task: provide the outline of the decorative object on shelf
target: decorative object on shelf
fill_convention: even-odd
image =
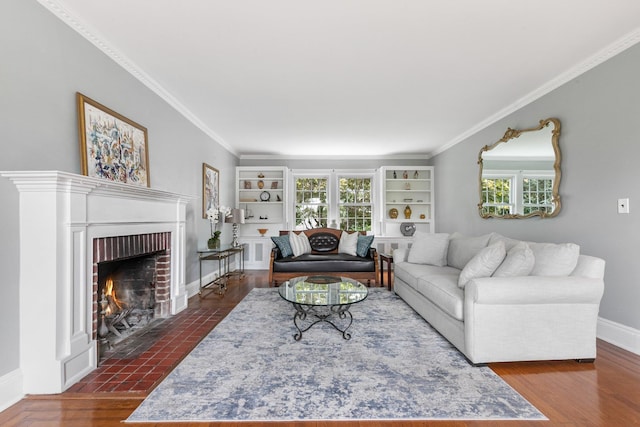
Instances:
[[[262,216],[262,215],[258,218],[261,220],[267,220],[268,218],[268,216],[266,215]]]
[[[389,216],[391,219],[395,219],[397,218],[399,213],[397,209],[395,208],[393,208],[389,210]]]
[[[207,164],[203,162],[203,199],[203,208],[202,212],[203,218],[210,218],[208,212],[219,205],[219,171]]]
[[[400,223],[400,230],[403,236],[411,236],[415,233],[416,229],[416,227],[414,223],[410,222]]]
[[[271,189],[277,189],[278,187],[278,183],[277,181],[273,181],[271,184]]]
[[[268,229],[266,228],[259,228],[257,229],[261,236],[265,236],[265,235],[268,231]]]
[[[414,173],[413,177],[414,179],[418,179],[419,177],[419,172],[416,170]]]
[[[408,179],[408,172],[405,170],[403,173],[403,179]]]
[[[79,133],[81,153],[81,168],[83,175],[144,187],[150,187],[147,129],[139,124],[121,115],[99,103],[79,93],[76,93]]]
[[[259,189],[263,189],[264,187],[264,181],[262,180],[258,180],[257,185]]]
[[[413,199],[411,198],[406,198],[402,200],[406,203],[410,203],[413,202]]]
[[[424,214],[420,214],[420,219],[426,219],[426,215]]]
[[[269,201],[271,196],[269,192],[267,191],[263,191],[260,195],[260,200],[264,202]]]
[[[281,195],[276,195],[276,199],[278,202],[282,201],[281,197],[279,196]]]
[[[411,188],[411,184],[408,182],[406,182],[405,185],[405,190],[410,190]]]
[[[397,173],[394,169],[393,174],[393,178],[396,179],[397,179]]]
[[[225,217],[225,223],[233,223],[233,234],[232,247],[239,247],[238,234],[238,224],[245,224],[245,216],[244,209],[238,209],[236,208],[231,210],[229,215]]]
[[[412,211],[409,205],[407,205],[404,210],[404,213],[405,219],[410,219],[412,212]]]
[[[218,224],[227,218],[231,213],[231,208],[223,206],[212,207],[206,211],[208,220],[209,219],[211,230],[211,237],[208,239],[207,244],[209,248],[215,248],[220,246],[220,236],[221,232],[218,228]]]
[[[245,206],[245,219],[253,218],[254,216],[252,211]]]
[[[244,189],[250,189],[252,188],[252,184],[250,180],[245,180],[244,183]]]
[[[263,173],[261,172],[256,176],[259,178],[263,178],[265,177]]]

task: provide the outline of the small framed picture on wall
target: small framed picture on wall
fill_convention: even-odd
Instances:
[[[206,163],[203,163],[203,201],[202,212],[203,218],[207,218],[207,211],[212,207],[219,207],[219,171]]]

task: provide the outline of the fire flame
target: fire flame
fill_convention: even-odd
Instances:
[[[112,314],[112,305],[116,306],[120,310],[122,310],[122,306],[120,302],[116,296],[116,292],[115,292],[113,280],[111,278],[107,278],[105,285],[105,295],[109,303],[105,310],[105,314],[108,315]]]

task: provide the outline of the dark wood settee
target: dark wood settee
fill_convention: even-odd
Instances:
[[[375,284],[379,276],[378,254],[375,248],[371,247],[366,257],[361,257],[337,252],[342,231],[330,228],[316,228],[302,231],[280,231],[281,236],[294,232],[297,233],[304,232],[307,236],[312,249],[311,253],[300,255],[296,257],[291,256],[283,257],[281,252],[277,246],[272,249],[270,257],[269,282],[271,286],[276,286],[285,281],[298,276],[328,275],[348,277],[362,282],[368,286]],[[360,232],[363,236],[366,232]]]

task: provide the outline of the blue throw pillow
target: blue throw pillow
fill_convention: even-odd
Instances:
[[[283,235],[281,236],[272,236],[271,238],[274,243],[279,249],[283,257],[288,257],[293,255],[293,251],[289,239],[289,235]]]
[[[371,246],[375,236],[373,235],[359,235],[357,243],[356,254],[360,257],[367,257]]]

